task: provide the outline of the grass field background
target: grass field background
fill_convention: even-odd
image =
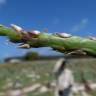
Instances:
[[[21,61],[18,63],[13,63],[15,64],[9,63],[0,64],[0,93],[5,92],[10,88],[17,89],[23,88],[27,86],[29,86],[36,83],[40,83],[43,84],[48,82],[52,82],[54,80],[54,76],[52,72],[55,65],[55,64],[59,58],[58,59],[46,60],[25,61]],[[91,80],[92,82],[96,82],[96,59],[94,58],[78,58],[80,59],[76,58],[71,58],[69,59],[68,60],[67,65],[71,70],[72,68],[75,79],[76,82],[80,82],[80,77],[81,71],[83,71],[85,75],[85,77],[87,80]],[[53,92],[49,92],[42,94],[38,94],[35,92],[31,92],[26,95],[27,96],[53,96]],[[96,92],[94,91],[92,96],[96,96]],[[16,83],[19,83],[19,86],[16,86]]]

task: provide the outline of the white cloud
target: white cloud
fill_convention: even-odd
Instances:
[[[88,22],[88,19],[84,18],[86,19],[82,19],[78,24],[73,26],[71,30],[71,32],[77,32],[83,29],[87,26]]]
[[[0,0],[0,6],[5,5],[7,1],[8,0]]]
[[[88,19],[82,19],[81,23],[86,24],[88,21]]]

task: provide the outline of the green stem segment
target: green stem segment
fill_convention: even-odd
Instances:
[[[75,50],[81,50],[85,52],[86,52],[91,55],[95,55],[96,57],[96,41],[94,40],[92,40],[88,38],[84,38],[77,36],[73,36],[66,38],[61,37],[55,34],[51,34],[43,32],[39,33],[34,39],[34,36],[30,37],[30,39],[22,40],[23,38],[23,36],[22,36],[17,32],[11,28],[3,27],[5,26],[0,26],[0,36],[7,36],[10,41],[16,43],[16,42],[20,42],[21,40],[21,43],[25,44],[25,43],[30,45],[32,47],[50,47],[57,50],[61,52],[71,52]]]

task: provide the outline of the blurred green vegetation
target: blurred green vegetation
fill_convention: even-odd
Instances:
[[[9,87],[5,87],[9,84],[7,83],[12,83],[11,89],[12,88],[22,88],[36,83],[40,83],[43,84],[47,82],[52,82],[54,80],[54,76],[52,72],[55,65],[55,64],[59,58],[57,59],[46,60],[41,60],[25,61],[21,61],[17,63],[8,63],[0,64],[0,92],[2,92],[6,91]],[[86,58],[72,59],[72,58],[68,60],[68,62],[67,67],[68,67],[73,70],[73,72],[75,79],[76,82],[81,82],[81,80],[80,75],[82,71],[84,72],[85,76],[85,77],[87,80],[91,80],[92,82],[96,82],[96,59],[94,58]],[[51,92],[42,94],[30,92],[30,93],[26,95],[29,96],[54,96],[52,95],[53,93]],[[16,81],[18,83],[20,83],[20,86],[18,87],[15,86]],[[93,95],[91,96],[96,96],[96,92],[95,92],[96,90],[91,93],[95,95]]]
[[[24,60],[32,60],[40,56],[39,55],[37,52],[33,52],[31,51],[29,52],[28,52],[23,56]]]

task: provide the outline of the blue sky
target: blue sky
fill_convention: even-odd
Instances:
[[[0,0],[0,23],[4,25],[9,26],[13,23],[23,27],[24,29],[29,30],[33,29],[37,29],[41,31],[46,27],[48,28],[49,32],[66,32],[70,33],[74,35],[87,36],[91,35],[95,36],[96,34],[96,0]],[[17,49],[15,44],[11,44],[7,45],[6,42],[6,38],[4,38],[0,37],[0,58],[2,58],[10,56],[21,55],[27,52],[28,51],[33,50],[39,52],[40,54],[44,54],[49,55],[55,54],[56,53],[50,50],[52,49],[40,48],[38,49],[40,50],[34,49],[25,50],[23,49]]]

